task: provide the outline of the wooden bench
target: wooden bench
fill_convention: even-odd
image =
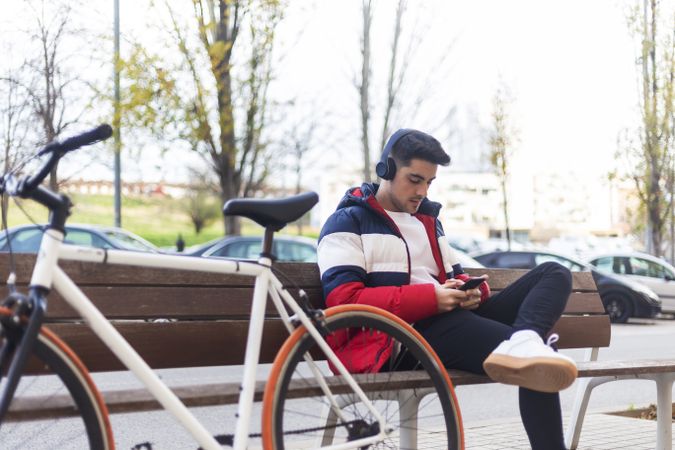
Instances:
[[[177,368],[224,365],[241,365],[243,360],[254,279],[246,277],[118,266],[108,266],[68,261],[61,264],[66,273],[75,281],[148,363],[153,368]],[[553,330],[561,336],[557,346],[562,349],[587,348],[585,359],[578,362],[580,383],[572,419],[566,437],[568,448],[576,447],[590,393],[594,386],[613,380],[643,378],[656,380],[658,388],[658,411],[670,411],[672,382],[675,371],[675,361],[597,361],[599,347],[610,346],[611,328],[591,273],[573,273],[573,291],[564,314]],[[92,372],[125,370],[122,364],[82,322],[70,307],[54,292],[49,296],[48,326],[72,347]],[[237,403],[239,391],[239,383],[220,383],[176,388],[175,393],[189,406],[200,406]],[[279,263],[274,266],[298,287],[304,289],[315,306],[323,305],[317,265],[308,263]],[[159,409],[159,405],[145,390],[102,392],[111,413]],[[268,307],[260,362],[270,363],[287,335],[271,303]],[[522,275],[525,270],[479,269],[468,271],[473,275],[488,273],[493,291],[499,291]],[[657,448],[671,449],[671,431],[670,414],[659,414]],[[490,383],[488,377],[451,369],[450,375],[455,386]],[[18,255],[17,276],[19,285],[27,285],[34,262],[33,255]],[[39,409],[31,406],[21,413],[36,418],[57,414],[46,402],[42,402]],[[415,387],[419,381],[413,372],[408,372],[409,387]],[[0,259],[0,273],[8,273],[7,258]],[[261,382],[256,389],[256,398],[260,399],[265,385]],[[155,320],[164,318],[173,320],[168,322]],[[290,289],[294,295],[298,289]]]

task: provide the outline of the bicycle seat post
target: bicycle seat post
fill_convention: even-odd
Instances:
[[[275,231],[270,227],[266,227],[265,229],[260,257],[264,257],[268,258],[273,261],[274,257],[272,253],[273,239]]]

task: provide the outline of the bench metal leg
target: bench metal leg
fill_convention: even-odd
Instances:
[[[417,423],[419,403],[423,397],[416,394],[415,391],[404,391],[399,393],[398,397],[399,409],[400,435],[399,448],[405,448],[409,449],[418,448]]]
[[[333,442],[335,431],[335,426],[337,423],[338,417],[332,407],[327,406],[328,414],[326,418],[324,433],[322,439],[321,447],[329,446]]]
[[[657,431],[656,450],[672,450],[672,396],[673,374],[659,374],[652,376],[657,386]]]
[[[577,448],[584,419],[592,389],[603,382],[595,382],[596,378],[584,378],[578,380],[578,384],[572,413],[565,435],[565,447],[571,450]],[[597,361],[599,354],[599,348],[595,347],[586,350],[582,361]]]
[[[662,373],[660,374],[648,374],[617,376],[598,377],[579,380],[579,384],[571,418],[565,436],[565,444],[568,449],[572,450],[577,448],[585,414],[592,389],[604,383],[614,381],[632,379],[652,380],[656,382],[657,390],[657,427],[656,450],[672,450],[672,390],[675,379],[675,373]]]
[[[581,430],[592,388],[589,388],[590,379],[581,379],[577,388],[572,414],[565,435],[565,447],[571,450],[577,448],[581,431]]]
[[[323,434],[321,446],[328,446],[333,443],[336,428],[335,426],[337,423],[339,418],[337,413],[331,405],[327,405],[324,410],[327,410],[326,423],[326,427]],[[335,397],[335,402],[338,408],[343,409],[348,406],[357,402],[357,401],[354,395],[339,395]],[[373,400],[372,396],[370,400]]]
[[[374,392],[368,396],[372,401],[396,401],[399,405],[399,448],[418,448],[418,440],[417,427],[418,411],[421,400],[426,396],[435,392],[433,389],[409,389],[411,390]],[[338,421],[338,415],[331,407],[327,407],[325,423],[326,425],[322,439],[322,446],[327,446],[333,443],[335,432],[335,426]],[[348,406],[360,402],[352,395],[340,395],[335,398],[339,408],[343,409]]]
[[[592,390],[603,383],[616,380],[616,377],[597,377],[593,378],[587,378],[579,379],[576,395],[572,412],[565,435],[565,447],[571,450],[577,449],[584,420]]]

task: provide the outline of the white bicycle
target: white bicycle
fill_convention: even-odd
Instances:
[[[105,124],[87,133],[47,145],[37,154],[46,158],[36,174],[22,178],[11,172],[2,178],[2,187],[8,195],[31,199],[49,209],[49,222],[44,232],[27,295],[17,292],[11,273],[7,284],[10,294],[0,307],[0,448],[55,448],[59,446],[50,434],[58,435],[62,427],[48,420],[49,425],[36,430],[32,423],[17,419],[14,413],[32,399],[61,395],[76,419],[69,419],[68,427],[79,427],[68,438],[69,448],[113,449],[115,444],[106,406],[88,371],[73,351],[43,324],[49,292],[54,288],[90,326],[95,333],[204,449],[219,449],[228,444],[239,450],[260,445],[267,449],[324,448],[328,449],[379,448],[419,448],[425,435],[433,433],[435,448],[464,449],[460,412],[448,374],[432,349],[412,327],[392,314],[372,307],[350,305],[322,310],[312,309],[302,292],[297,302],[274,274],[271,252],[274,232],[302,216],[319,200],[314,192],[279,200],[235,199],[225,204],[224,213],[250,218],[265,228],[261,257],[255,262],[99,249],[63,244],[65,224],[72,205],[68,197],[50,191],[40,184],[65,153],[109,137],[111,128]],[[189,270],[256,277],[235,431],[229,435],[209,432],[159,378],[59,266],[60,259],[155,268]],[[263,398],[260,432],[253,432],[251,420],[258,360],[268,295],[290,334],[272,366]],[[351,373],[352,357],[348,350],[356,348],[359,341],[376,335],[386,354],[391,354],[380,373]],[[402,370],[426,371],[417,388],[402,392],[397,384]],[[43,375],[32,375],[35,366],[42,373],[52,373],[48,383],[42,383]]]

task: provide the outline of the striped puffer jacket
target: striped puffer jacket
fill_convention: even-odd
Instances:
[[[437,303],[434,284],[410,284],[410,259],[408,247],[396,225],[376,200],[377,184],[364,184],[348,191],[323,227],[319,238],[318,260],[326,307],[347,304],[365,304],[385,309],[411,324],[437,313]],[[437,280],[441,284],[450,278],[466,279],[467,277],[447,241],[438,217],[440,204],[425,199],[415,215],[424,225],[438,269]],[[349,352],[351,364],[350,370],[359,373],[378,371],[391,355],[391,349],[387,347],[386,336],[368,336],[364,345],[361,338],[357,349],[355,338],[353,345],[333,347],[337,354]],[[485,283],[481,288],[484,301],[489,295],[489,287]]]

